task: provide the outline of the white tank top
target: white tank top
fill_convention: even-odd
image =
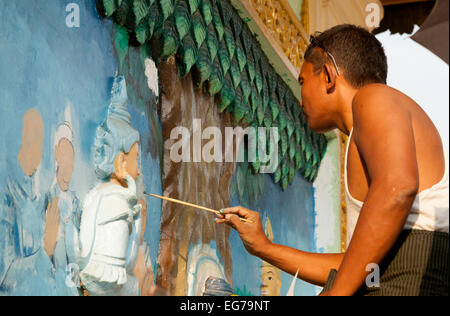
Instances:
[[[449,176],[448,166],[449,168],[448,154],[444,147],[445,165],[445,171],[441,180],[430,188],[423,191],[418,194],[415,199],[412,206],[403,229],[406,230],[413,229],[430,231],[449,232]],[[345,155],[345,172],[344,176],[346,201],[347,207],[347,246],[348,246],[356,226],[360,211],[364,203],[353,198],[350,193],[348,187],[347,171],[348,153],[353,131],[353,128],[349,137]]]

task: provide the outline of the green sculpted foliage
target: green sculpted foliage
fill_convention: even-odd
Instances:
[[[256,38],[228,0],[97,0],[99,13],[106,17],[113,19],[116,24],[115,45],[121,69],[130,44],[151,48],[151,55],[157,64],[171,57],[176,56],[180,76],[192,75],[196,88],[205,86],[208,93],[216,98],[220,111],[230,112],[234,123],[243,127],[252,126],[276,127],[279,131],[279,165],[273,175],[274,181],[284,189],[292,182],[297,171],[307,180],[314,181],[326,149],[327,142],[324,136],[312,132],[305,121],[298,101],[283,80],[274,70]],[[239,178],[252,172],[256,174],[261,170],[262,163],[258,160],[249,164],[250,168],[239,171]],[[243,190],[243,186],[238,184],[238,191]]]

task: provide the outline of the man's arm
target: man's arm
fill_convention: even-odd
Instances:
[[[275,244],[269,241],[264,232],[259,213],[240,207],[225,209],[224,213],[225,219],[217,219],[216,223],[226,223],[233,227],[238,232],[245,247],[249,253],[260,258],[265,261],[292,275],[296,274],[297,270],[299,270],[298,278],[316,285],[324,286],[326,282],[331,269],[338,269],[343,258],[343,254],[321,254],[304,252],[299,250],[284,246]],[[241,221],[238,216],[251,220],[251,223]]]
[[[334,284],[329,293],[333,295],[353,295],[363,283],[367,275],[366,266],[371,263],[379,264],[394,244],[402,230],[415,197],[418,191],[419,180],[414,136],[410,114],[400,103],[403,98],[387,87],[377,85],[364,88],[355,99],[353,107],[354,128],[353,133],[355,142],[368,174],[369,189],[356,226],[354,233],[339,270]]]

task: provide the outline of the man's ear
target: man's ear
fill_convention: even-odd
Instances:
[[[337,77],[333,67],[329,67],[331,66],[327,64],[324,64],[324,72],[326,83],[326,89],[328,94],[333,93],[336,87],[336,79]]]

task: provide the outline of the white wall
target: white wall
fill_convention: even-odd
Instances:
[[[388,85],[404,93],[416,101],[424,110],[435,124],[443,139],[444,146],[448,153],[449,143],[449,66],[444,61],[416,42],[411,39],[409,35],[390,34],[390,31],[387,31],[376,36],[384,46],[388,60]],[[416,27],[414,33],[420,28]]]

